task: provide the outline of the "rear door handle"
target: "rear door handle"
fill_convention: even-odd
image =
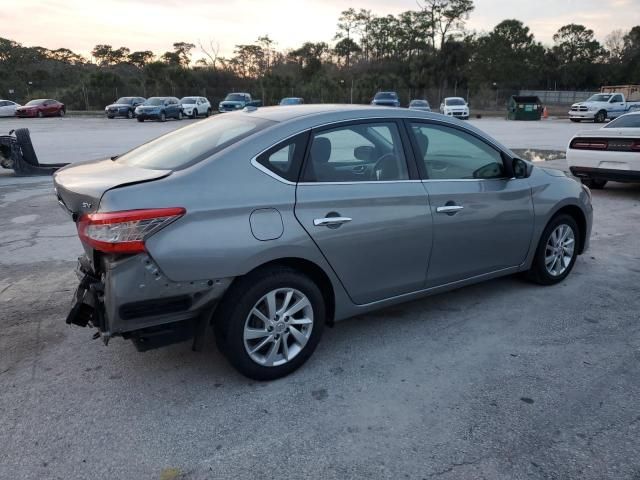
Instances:
[[[452,214],[457,212],[463,209],[464,207],[460,205],[447,205],[443,206],[437,207],[436,212],[439,213],[445,213]]]
[[[353,218],[345,217],[327,217],[323,218],[313,219],[314,226],[327,226],[332,227],[339,226],[345,223],[351,222]]]

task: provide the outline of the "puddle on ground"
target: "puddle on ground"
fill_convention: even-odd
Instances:
[[[521,158],[531,161],[536,162],[549,161],[553,160],[566,159],[566,152],[562,150],[555,150],[533,149],[512,149],[513,152]]]

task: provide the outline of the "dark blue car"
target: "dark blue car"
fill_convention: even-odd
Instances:
[[[168,118],[174,118],[178,120],[182,120],[183,116],[182,106],[179,99],[175,97],[151,97],[135,109],[135,114],[138,121],[142,122],[147,119],[156,120],[163,122]]]

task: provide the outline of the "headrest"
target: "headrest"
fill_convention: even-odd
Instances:
[[[428,137],[421,132],[416,132],[415,134],[417,143],[420,151],[420,153],[423,159],[427,157],[426,156],[429,144],[429,140]]]
[[[323,164],[328,162],[331,155],[332,146],[330,140],[325,137],[316,137],[313,141],[311,149],[311,159],[313,163],[318,164]]]

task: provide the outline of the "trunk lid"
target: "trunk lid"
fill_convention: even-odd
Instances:
[[[53,177],[55,191],[59,203],[75,220],[82,214],[97,211],[101,198],[106,191],[128,185],[160,179],[169,175],[172,170],[156,170],[139,168],[116,162],[110,159],[106,159],[78,164],[68,166],[56,172]]]

